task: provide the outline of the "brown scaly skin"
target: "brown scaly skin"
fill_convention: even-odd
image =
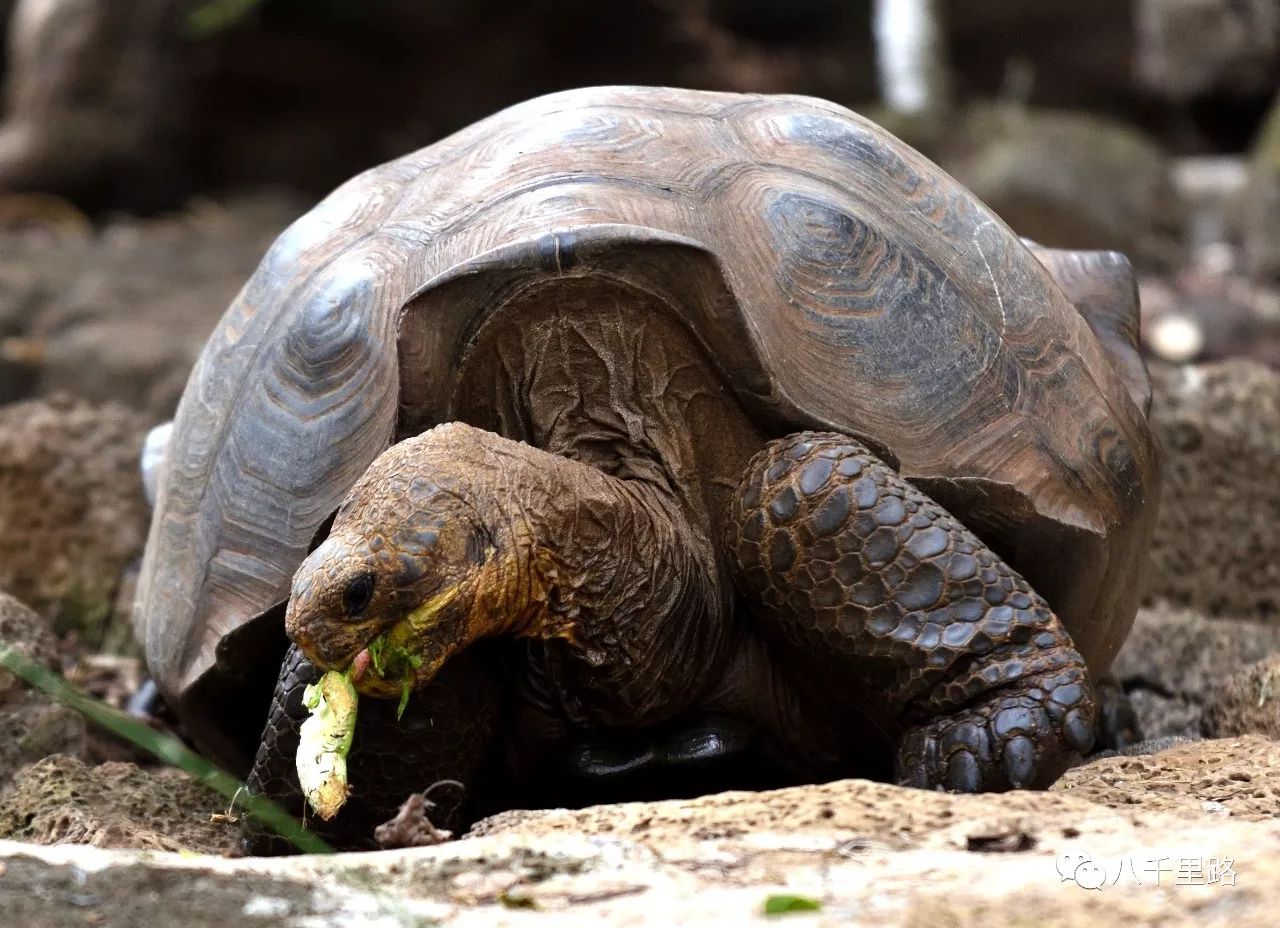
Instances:
[[[646,724],[723,697],[731,637],[714,561],[667,496],[647,483],[608,476],[595,469],[462,424],[450,424],[395,446],[357,484],[330,537],[299,569],[285,625],[300,648],[322,667],[345,669],[362,648],[424,602],[444,602],[408,641],[423,660],[414,685],[423,687],[446,661],[483,637],[517,635],[546,643],[531,658],[548,713],[579,727]],[[802,656],[802,691],[816,715],[862,714],[899,741],[897,776],[905,784],[972,791],[1045,784],[1093,740],[1094,701],[1084,665],[1057,619],[1028,585],[951,516],[846,436],[807,432],[768,445],[748,466],[729,522],[738,527],[732,546],[739,583],[759,630]],[[370,696],[399,694],[399,679],[383,682],[370,673],[359,684]],[[805,736],[776,725],[775,742],[818,754]],[[375,580],[367,603],[353,610],[350,590],[371,575]],[[729,683],[740,691],[759,684],[749,677]]]
[[[307,558],[296,575],[286,619],[286,632],[319,667],[345,670],[360,651],[426,601],[444,602],[415,636],[413,649],[423,661],[415,672],[415,688],[430,681],[446,659],[485,637],[509,636],[567,643],[544,653],[538,664],[558,711],[571,722],[584,725],[639,724],[663,719],[695,703],[711,684],[706,671],[721,664],[726,610],[721,592],[708,578],[715,575],[715,562],[667,494],[644,482],[616,479],[594,468],[455,422],[395,445],[368,469],[337,516],[329,538]],[[401,694],[401,677],[385,681],[369,671],[356,684],[361,693],[389,698]],[[374,580],[368,603],[353,609],[352,588],[368,581]]]
[[[974,791],[1048,784],[1076,753],[1092,747],[1095,704],[1084,663],[1058,619],[1031,587],[955,519],[851,439],[834,433],[802,433],[770,444],[749,464],[732,520],[740,527],[735,547],[740,579],[757,603],[762,620],[796,648],[854,672],[834,677],[828,688],[833,699],[856,697],[863,711],[901,734],[896,776],[907,785]]]

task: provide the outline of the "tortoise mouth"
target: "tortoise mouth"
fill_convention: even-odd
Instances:
[[[343,665],[359,693],[378,698],[403,698],[405,692],[418,689],[432,680],[449,655],[450,649],[440,638],[439,613],[456,598],[458,590],[456,586],[437,594],[377,635],[352,655]]]
[[[395,629],[394,625],[392,630],[377,637],[354,655],[349,664],[347,671],[354,686],[361,695],[386,699],[401,697],[406,688],[415,689],[428,681],[420,678],[420,671],[424,669],[425,663],[422,657],[405,648],[396,648],[388,644],[391,634]]]

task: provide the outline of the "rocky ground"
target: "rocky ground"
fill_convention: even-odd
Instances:
[[[1280,375],[1264,364],[1238,358],[1217,363],[1153,365],[1155,427],[1166,450],[1166,482],[1147,601],[1115,669],[1149,738],[1167,738],[1136,755],[1100,758],[1068,772],[1050,793],[971,797],[911,791],[862,781],[698,800],[504,815],[481,823],[464,839],[433,848],[303,862],[228,859],[239,834],[221,799],[176,771],[159,769],[86,724],[80,716],[0,673],[0,911],[38,924],[206,924],[271,920],[289,924],[522,923],[541,911],[563,923],[659,921],[683,925],[763,917],[767,906],[804,908],[796,922],[934,925],[1005,924],[1272,925],[1280,892],[1280,522]],[[272,237],[299,209],[287,198],[264,196],[148,220],[123,220],[96,230],[63,203],[0,201],[0,538],[0,640],[120,707],[136,690],[142,673],[128,633],[129,576],[145,538],[147,513],[136,463],[145,430],[169,416],[195,352]],[[1192,273],[1159,270],[1168,239],[1147,239],[1153,312],[1185,313],[1216,338],[1210,321],[1234,306],[1243,328],[1203,356],[1252,354],[1265,340],[1273,295],[1220,265]],[[1074,203],[1084,223],[1118,221],[1132,211],[1154,229],[1155,194],[1116,210],[1102,198]],[[974,154],[973,166],[994,173],[998,162]]]
[[[1050,794],[966,796],[921,792],[857,780],[765,793],[727,793],[696,800],[508,814],[481,823],[464,839],[432,848],[301,860],[222,859],[214,857],[0,843],[0,904],[19,921],[53,925],[218,925],[264,921],[293,925],[484,925],[529,924],[539,913],[556,925],[743,924],[766,919],[769,910],[792,910],[795,923],[933,926],[1000,925],[1262,926],[1273,924],[1280,867],[1280,744],[1256,737],[1190,744],[1147,758],[1115,758],[1078,771]],[[1110,795],[1095,791],[1101,783],[1114,784]]]

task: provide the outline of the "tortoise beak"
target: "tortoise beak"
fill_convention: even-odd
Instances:
[[[286,632],[313,665],[323,670],[349,671],[353,682],[362,695],[386,698],[399,697],[407,679],[413,689],[429,683],[454,649],[443,638],[438,623],[442,613],[455,601],[460,590],[458,586],[447,588],[408,613],[394,620],[372,620],[360,623],[329,620],[324,609],[308,609],[308,588],[304,585],[298,589],[286,612]]]
[[[289,636],[313,665],[323,670],[345,671],[352,666],[358,655],[367,651],[368,641],[353,648],[345,635],[340,637],[322,636],[314,636],[306,632],[299,632]]]
[[[324,670],[345,671],[384,629],[385,623],[374,622],[352,623],[332,620],[323,609],[308,609],[307,597],[303,591],[297,591],[303,595],[295,595],[288,604],[285,619],[285,629],[288,636],[315,666]]]

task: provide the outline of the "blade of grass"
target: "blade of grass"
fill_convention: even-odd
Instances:
[[[191,10],[186,17],[185,30],[188,37],[194,39],[205,39],[232,27],[244,19],[260,4],[261,0],[210,0]]]
[[[224,796],[305,853],[333,853],[334,849],[274,802],[248,793],[243,783],[186,747],[177,738],[154,730],[144,723],[78,691],[58,675],[31,661],[11,648],[0,644],[0,666],[33,687],[82,714],[91,721],[145,750],[167,764],[180,768]]]

